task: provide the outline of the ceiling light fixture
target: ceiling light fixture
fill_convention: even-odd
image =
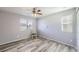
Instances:
[[[36,8],[33,8],[32,12],[32,16],[42,15],[41,10]]]

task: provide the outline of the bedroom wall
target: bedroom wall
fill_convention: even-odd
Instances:
[[[78,8],[77,17],[77,48],[79,52],[79,10]]]
[[[32,30],[35,31],[35,22],[34,18],[30,17],[27,17],[20,15],[7,12],[0,11],[0,45],[3,44],[15,41],[23,39],[29,38],[31,31],[28,27],[25,31],[22,31],[21,33],[20,28],[20,19],[23,18],[27,20],[32,20],[33,22],[32,28],[33,26]]]
[[[74,25],[75,25],[75,21],[74,14],[75,9],[71,9],[69,10],[64,11],[57,13],[53,14],[40,18],[39,17],[38,24],[38,32],[39,36],[50,39],[56,41],[66,44],[70,45],[75,47],[76,43],[76,39],[75,32],[76,29]],[[73,15],[73,26],[72,24],[73,28],[73,32],[62,32],[61,27],[61,17],[64,15],[70,15],[68,14]]]

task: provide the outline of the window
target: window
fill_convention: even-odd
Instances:
[[[22,24],[27,24],[27,23],[26,19],[22,18],[20,20],[21,25]]]
[[[20,21],[20,31],[25,31],[27,28],[27,20],[23,18],[21,18]]]
[[[63,32],[72,32],[72,25],[73,19],[73,15],[65,15],[67,16],[63,16],[61,20],[61,28]]]

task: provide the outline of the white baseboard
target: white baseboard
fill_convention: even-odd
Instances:
[[[14,40],[8,42],[2,43],[0,45],[8,44],[9,43],[19,41],[23,39],[27,39],[31,36],[30,35],[24,38],[17,38]]]
[[[38,36],[46,39],[49,39],[59,43],[62,44],[73,47],[76,51],[78,49],[74,46],[61,41],[58,41],[52,38],[52,39],[48,37],[41,35]]]

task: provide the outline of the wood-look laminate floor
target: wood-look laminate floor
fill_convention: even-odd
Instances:
[[[75,52],[75,49],[69,46],[55,42],[51,40],[41,39],[33,39],[35,40],[31,40],[24,42],[23,42],[11,47],[8,47],[6,51],[5,49],[5,52]]]

